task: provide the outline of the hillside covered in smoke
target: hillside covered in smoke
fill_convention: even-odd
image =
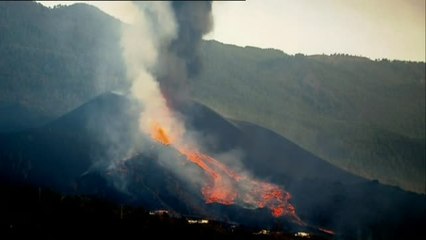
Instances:
[[[412,239],[424,235],[423,227],[426,222],[425,184],[425,63],[367,59],[343,54],[307,56],[301,54],[289,55],[277,50],[233,46],[201,38],[213,28],[212,2],[159,2],[129,2],[138,15],[132,24],[125,24],[86,4],[48,8],[34,2],[0,2],[0,9],[0,77],[0,190],[6,197],[1,199],[0,233],[45,232],[50,227],[66,230],[74,226],[83,231],[93,220],[101,218],[93,230],[110,226],[112,232],[129,229],[140,223],[146,230],[155,231],[156,227],[176,233],[207,234],[212,238],[224,234],[235,240],[235,231],[257,239],[258,233],[286,239],[298,238],[301,231],[323,239]],[[188,228],[189,224],[209,223],[205,227]],[[159,209],[171,214],[156,216]],[[155,212],[151,216],[139,207]]]
[[[248,47],[242,48],[206,40],[201,45],[202,66],[198,76],[188,83],[192,94],[196,99],[232,119],[249,121],[273,130],[333,164],[356,174],[385,183],[398,186],[411,191],[424,192],[425,170],[425,67],[424,63],[382,60],[374,61],[366,58],[343,55],[321,56],[288,55],[280,51]],[[39,126],[69,111],[95,96],[108,91],[125,91],[130,83],[125,81],[125,71],[119,41],[122,23],[93,7],[82,4],[49,9],[33,2],[18,3],[6,2],[0,4],[0,54],[4,57],[0,59],[0,130],[13,131]],[[164,82],[171,78],[165,75]]]

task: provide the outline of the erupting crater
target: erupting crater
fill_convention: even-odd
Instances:
[[[291,195],[276,185],[254,179],[246,174],[237,172],[231,169],[223,163],[208,155],[200,152],[197,148],[188,146],[181,142],[180,139],[175,139],[171,137],[166,129],[158,122],[154,122],[151,126],[150,134],[152,139],[161,144],[175,149],[190,162],[196,165],[205,172],[208,178],[201,191],[206,203],[217,203],[225,205],[230,205],[240,203],[241,205],[253,208],[266,208],[270,209],[273,216],[276,217],[288,216],[296,223],[302,225],[307,225],[297,216],[295,207],[290,203]]]

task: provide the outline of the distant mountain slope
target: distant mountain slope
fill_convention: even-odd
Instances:
[[[236,206],[224,206],[216,204],[205,204],[198,188],[194,190],[173,172],[163,167],[156,157],[146,152],[142,148],[128,155],[126,149],[134,148],[126,139],[139,140],[133,136],[137,115],[131,115],[132,103],[125,97],[114,94],[103,94],[44,127],[25,132],[0,134],[0,172],[2,177],[49,187],[70,193],[79,194],[83,193],[130,203],[138,203],[149,209],[165,208],[184,214],[207,216],[258,226],[270,227],[275,226],[287,228],[293,225],[285,219],[275,219],[264,209],[246,209]],[[368,238],[377,239],[397,239],[403,236],[420,236],[424,233],[422,227],[426,221],[425,217],[426,209],[423,196],[362,179],[339,169],[327,163],[280,136],[270,131],[252,124],[230,122],[203,105],[195,104],[191,110],[191,124],[208,136],[215,132],[214,138],[221,144],[214,146],[217,154],[232,148],[240,149],[244,154],[242,160],[249,171],[259,178],[269,180],[286,188],[293,196],[292,200],[303,220],[314,226],[326,227],[334,230],[344,239]],[[161,145],[147,146],[147,141],[137,146],[149,149],[154,147],[169,155],[168,161],[180,161],[176,157],[177,153]],[[112,163],[118,164],[118,168],[109,168]]]
[[[372,61],[365,58],[344,55],[322,56],[287,55],[277,50],[231,46],[208,40],[202,46],[202,60],[204,67],[199,77],[189,82],[196,100],[235,120],[250,122],[272,130],[332,164],[358,175],[413,191],[425,193],[425,63],[394,61]],[[5,57],[0,58],[0,132],[7,132],[37,127],[66,113],[97,95],[112,90],[126,90],[125,70],[120,51],[120,22],[94,7],[84,4],[49,9],[35,2],[0,2],[0,54]]]
[[[29,114],[33,113],[51,119],[61,115],[74,108],[93,97],[103,92],[118,88],[123,85],[124,71],[119,45],[120,39],[120,22],[94,7],[84,4],[77,4],[67,7],[47,8],[38,3],[32,2],[8,2],[0,2],[0,68],[0,111],[7,106],[13,105],[27,110]],[[0,129],[8,127],[6,123],[10,123],[10,130],[16,128],[11,119],[2,119],[6,116],[1,113],[0,118],[5,124]],[[36,126],[40,125],[35,122],[30,125]]]
[[[425,192],[425,64],[396,61],[372,61],[366,58],[341,55],[329,56],[306,56],[302,55],[290,56],[276,50],[261,49],[249,47],[243,48],[212,41],[206,41],[202,48],[204,68],[199,79],[194,80],[192,88],[196,99],[230,118],[252,122],[273,130],[325,159],[335,165],[359,175],[393,185],[397,185],[413,191]]]
[[[23,179],[30,179],[40,184],[58,183],[58,189],[69,191],[76,180],[95,165],[104,164],[109,164],[137,156],[141,152],[145,152],[148,144],[138,132],[138,113],[132,110],[136,107],[127,97],[111,93],[106,93],[95,98],[54,121],[42,127],[25,131],[0,134],[0,168],[3,174],[11,173],[6,169],[14,169],[16,176]],[[348,183],[352,184],[365,181],[318,158],[286,139],[268,130],[252,124],[240,122],[232,123],[205,106],[194,103],[190,109],[191,113],[187,115],[187,123],[204,137],[198,141],[205,141],[206,151],[219,154],[235,149],[242,151],[242,159],[245,166],[254,174],[266,179],[271,179],[289,185],[302,179],[316,179],[322,181]],[[183,113],[189,113],[186,108]],[[135,148],[131,153],[127,151]]]

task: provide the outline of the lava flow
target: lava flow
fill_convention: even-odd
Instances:
[[[292,220],[301,225],[306,225],[297,215],[294,206],[289,201],[291,197],[290,193],[281,190],[278,186],[268,183],[255,180],[246,175],[238,173],[230,169],[224,164],[213,158],[181,143],[176,139],[172,139],[166,130],[156,121],[151,127],[151,137],[157,142],[175,149],[188,160],[196,165],[203,170],[209,176],[209,180],[202,189],[202,193],[207,203],[218,203],[226,205],[230,205],[236,203],[253,208],[266,208],[270,209],[274,217],[280,217],[284,215],[289,216]]]

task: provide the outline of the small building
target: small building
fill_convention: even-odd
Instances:
[[[150,215],[160,216],[169,215],[169,211],[167,210],[163,210],[162,209],[158,210],[150,211],[149,214]]]
[[[209,222],[209,220],[205,219],[187,219],[187,222],[190,224],[208,224]]]
[[[253,233],[256,235],[269,235],[270,234],[270,230],[264,229],[263,229],[258,232]]]
[[[303,232],[298,232],[294,234],[294,236],[302,238],[310,238],[311,237],[309,233]]]

